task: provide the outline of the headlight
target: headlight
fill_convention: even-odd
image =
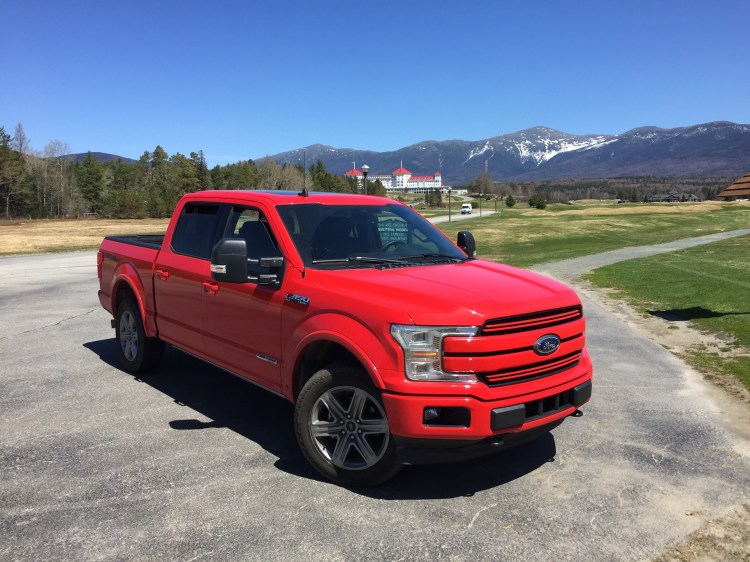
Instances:
[[[401,325],[393,324],[391,328],[391,334],[404,351],[406,377],[412,380],[431,381],[476,382],[476,377],[469,373],[445,373],[442,369],[442,340],[447,336],[473,336],[477,334],[478,327],[454,327]]]

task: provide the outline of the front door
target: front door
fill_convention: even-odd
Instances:
[[[281,288],[250,283],[239,284],[211,281],[203,295],[203,323],[208,355],[211,361],[235,373],[275,390],[280,390],[281,332],[281,310],[284,292]],[[276,237],[262,212],[258,209],[241,206],[233,206],[224,236],[242,238],[247,240],[248,258],[273,257],[283,256]],[[257,266],[249,265],[250,274],[265,273]]]

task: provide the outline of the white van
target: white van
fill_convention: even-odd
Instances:
[[[468,203],[464,203],[461,207],[461,214],[472,214],[473,211],[472,204]]]

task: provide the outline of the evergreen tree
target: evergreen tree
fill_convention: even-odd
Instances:
[[[5,212],[6,218],[11,219],[13,215],[27,212],[31,208],[32,198],[29,179],[26,174],[25,164],[21,153],[11,148],[11,136],[6,133],[4,128],[0,126],[0,196],[5,204]]]
[[[511,208],[516,205],[516,201],[512,194],[510,194],[505,198],[505,203],[507,207]]]
[[[75,175],[77,182],[78,190],[92,212],[99,212],[101,205],[101,196],[104,189],[104,175],[102,166],[94,156],[89,152],[82,163],[75,168]]]
[[[431,206],[437,207],[439,208],[443,206],[442,195],[440,190],[436,189],[427,193],[425,199],[426,203]]]
[[[528,202],[529,206],[534,207],[541,210],[546,208],[547,204],[546,200],[544,196],[539,194],[535,194],[528,198]]]
[[[174,179],[172,175],[169,163],[169,156],[162,147],[157,145],[150,157],[149,164],[149,173],[146,184],[146,203],[149,216],[156,218],[166,217],[170,214],[178,198]]]
[[[212,188],[212,178],[207,166],[206,163],[203,151],[199,150],[198,152],[190,152],[190,158],[195,168],[198,181],[198,190],[207,190]]]
[[[200,190],[201,186],[198,170],[193,159],[189,159],[180,153],[177,153],[170,158],[171,170],[171,174],[174,178],[175,182],[172,186],[173,195],[179,197],[186,193],[191,193]],[[175,206],[178,200],[174,200]]]
[[[146,216],[146,211],[139,186],[140,172],[139,166],[128,165],[119,160],[109,165],[107,186],[102,196],[102,212],[107,216],[118,218],[142,218]]]
[[[257,189],[259,185],[259,180],[260,172],[252,160],[249,160],[227,165],[226,167],[212,170],[212,181],[216,189]]]
[[[386,189],[380,179],[376,179],[372,182],[368,182],[368,194],[380,196],[385,197],[387,193]]]

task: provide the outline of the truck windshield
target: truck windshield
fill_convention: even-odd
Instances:
[[[311,267],[395,267],[456,262],[466,260],[467,256],[453,245],[438,229],[416,212],[405,206],[393,204],[373,206],[307,204],[279,205],[278,211],[306,266]]]

